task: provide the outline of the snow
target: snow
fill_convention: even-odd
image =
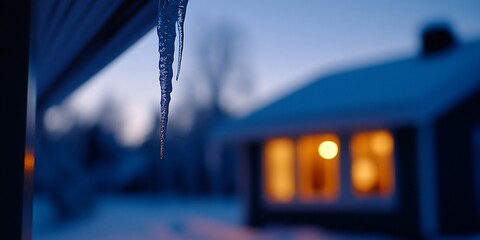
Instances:
[[[307,226],[272,226],[256,229],[245,226],[242,221],[242,207],[238,199],[228,198],[214,198],[210,197],[196,198],[145,196],[104,196],[100,198],[94,211],[84,218],[73,222],[61,223],[53,221],[52,211],[47,199],[40,197],[35,198],[33,218],[33,240],[61,240],[66,239],[70,240],[97,239],[136,239],[140,240],[157,239],[239,239],[245,240],[256,239],[387,239],[386,237],[373,235],[356,235],[348,233],[329,232],[315,227]]]
[[[177,75],[177,80],[179,75],[183,46],[184,30],[183,30],[186,8],[188,0],[159,0],[158,18],[157,25],[157,32],[159,39],[159,73],[160,71],[159,78],[161,90],[161,123],[160,132],[161,136],[160,143],[160,158],[163,158],[163,148],[166,136],[166,128],[168,121],[168,111],[170,100],[171,100],[170,95],[172,91],[172,81],[173,73],[172,66],[174,58],[176,31],[175,26],[177,26],[179,34],[179,49]]]

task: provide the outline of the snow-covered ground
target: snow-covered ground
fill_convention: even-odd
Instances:
[[[335,233],[308,226],[300,227],[291,227],[281,226],[256,229],[248,228],[242,224],[242,210],[240,202],[235,199],[209,198],[184,198],[137,196],[111,196],[100,198],[91,214],[79,220],[65,223],[54,222],[52,207],[46,199],[41,197],[35,198],[33,220],[33,240],[66,240],[105,239],[109,240],[136,239],[140,240],[147,239],[225,239],[229,240],[240,239],[244,240],[253,239],[385,239],[385,237],[371,236],[357,236],[353,234]]]

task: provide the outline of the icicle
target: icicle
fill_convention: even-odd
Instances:
[[[173,73],[172,66],[174,58],[174,55],[176,31],[175,26],[177,25],[179,32],[179,53],[177,79],[180,69],[180,65],[183,48],[183,29],[186,7],[188,0],[159,0],[158,18],[157,25],[157,32],[159,39],[159,78],[161,90],[161,98],[160,102],[161,106],[160,147],[160,158],[163,158],[163,151],[166,135],[166,128],[168,120],[168,115],[170,99],[170,95],[172,90],[172,81]]]
[[[177,19],[177,26],[179,37],[179,46],[177,70],[176,77],[177,82],[179,77],[181,66],[182,56],[183,50],[184,30],[184,23],[186,12],[186,7],[188,3],[188,0],[179,0],[179,5]]]

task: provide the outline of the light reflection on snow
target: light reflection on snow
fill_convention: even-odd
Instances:
[[[181,239],[226,239],[233,240],[240,239],[245,240],[268,239],[358,239],[362,236],[366,239],[387,239],[383,236],[371,235],[363,235],[359,236],[349,233],[330,232],[311,226],[267,226],[263,228],[251,228],[243,224],[240,202],[236,199],[216,198],[181,198],[144,196],[140,197],[124,196],[122,197],[105,197],[101,198],[95,212],[86,218],[68,223],[56,223],[52,220],[48,202],[43,198],[36,198],[34,205],[33,239],[40,240],[46,239],[50,240],[63,239],[114,239],[118,240],[127,239],[166,239],[170,240]]]

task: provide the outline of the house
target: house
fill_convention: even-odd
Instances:
[[[407,236],[434,236],[438,234],[453,234],[468,233],[480,230],[480,41],[459,44],[449,29],[440,24],[428,26],[422,35],[422,53],[412,57],[347,71],[320,78],[308,85],[242,119],[226,123],[214,132],[213,141],[233,143],[237,150],[242,195],[244,199],[248,224],[255,226],[272,223],[292,223],[317,224],[323,227],[351,231],[379,232]]]

